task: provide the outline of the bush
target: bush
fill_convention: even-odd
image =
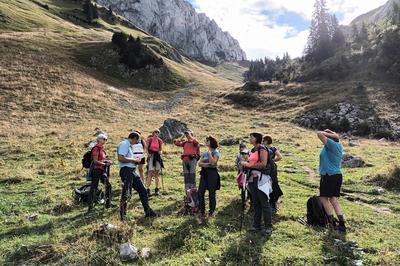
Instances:
[[[162,58],[158,58],[152,51],[142,44],[140,37],[135,38],[131,35],[129,36],[122,32],[115,32],[112,37],[112,41],[119,49],[120,59],[121,63],[125,64],[129,69],[139,69],[144,68],[148,66],[152,66],[159,67],[163,65],[163,61]]]
[[[112,43],[113,43],[119,47],[119,48],[124,49],[126,48],[128,39],[128,35],[122,32],[117,32],[113,34],[112,39]]]

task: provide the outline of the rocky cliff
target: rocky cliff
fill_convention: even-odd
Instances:
[[[157,37],[168,42],[187,56],[200,61],[207,62],[218,63],[225,61],[241,60],[246,59],[245,53],[241,48],[237,40],[232,37],[229,33],[221,30],[214,20],[212,20],[202,13],[197,13],[190,3],[183,0],[98,0],[97,2],[106,7],[111,7],[113,11],[123,16],[132,22],[137,26]]]
[[[386,19],[388,19],[394,16],[398,16],[399,9],[400,5],[400,0],[389,0],[383,5],[365,14],[361,15],[352,21],[351,24],[356,24],[359,28],[363,22],[367,25],[376,23]]]

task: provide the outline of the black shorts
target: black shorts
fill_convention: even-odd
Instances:
[[[328,176],[330,175],[325,175],[321,176],[320,183],[320,196],[323,197],[340,197],[340,194],[342,182],[342,174],[336,174],[338,175],[334,175]]]
[[[145,159],[144,157],[143,157],[140,162],[139,165],[144,165],[146,160]]]

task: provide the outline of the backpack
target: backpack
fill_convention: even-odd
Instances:
[[[328,217],[326,212],[319,197],[318,196],[314,196],[310,198],[309,198],[307,202],[307,224],[312,226],[316,226],[325,227],[328,223]]]
[[[91,167],[93,161],[92,157],[92,153],[93,151],[96,147],[96,146],[94,147],[90,150],[86,152],[83,156],[82,161],[82,167],[88,169]]]
[[[150,140],[149,138],[148,148],[150,152],[151,150],[150,149],[152,142],[154,138],[155,137],[149,136]],[[162,144],[161,140],[157,137],[157,141],[159,142],[159,146],[161,149]],[[153,152],[155,152],[154,150]]]
[[[185,212],[183,213],[188,214],[195,214],[198,212],[199,208],[199,201],[198,192],[197,188],[191,188],[186,191],[186,195],[184,199]]]
[[[268,154],[268,158],[267,163],[265,169],[261,170],[262,174],[268,175],[272,177],[273,177],[273,173],[275,172],[275,168],[276,166],[275,162],[274,162],[269,149],[264,146],[259,145],[258,152],[259,161],[261,158],[261,150],[265,148]],[[274,180],[273,181],[274,183]]]
[[[89,169],[92,163],[92,156],[91,154],[93,149],[92,149],[88,151],[83,155],[82,162],[82,167],[86,169]]]
[[[90,189],[91,185],[85,185],[79,188],[75,188],[73,191],[73,197],[76,203],[80,204],[82,203],[84,204],[89,203],[90,191]],[[95,197],[95,201],[96,201],[100,202],[103,198],[104,200],[104,194],[102,190],[98,189],[97,189]]]

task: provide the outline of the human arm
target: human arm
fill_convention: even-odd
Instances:
[[[322,131],[318,131],[317,134],[318,137],[325,146],[326,142],[327,144],[328,138],[332,138],[339,139],[339,135],[336,133],[332,131],[327,129],[328,130]]]
[[[216,165],[219,159],[219,155],[217,151],[213,156],[213,153],[210,151],[208,151],[209,164],[212,165]]]
[[[268,153],[266,149],[261,149],[260,152],[260,157],[259,161],[255,163],[243,162],[242,165],[243,166],[247,168],[262,169],[266,167],[268,159]]]
[[[277,162],[281,160],[282,160],[283,157],[280,151],[278,150],[280,149],[276,149],[275,154],[275,156],[274,161]]]

